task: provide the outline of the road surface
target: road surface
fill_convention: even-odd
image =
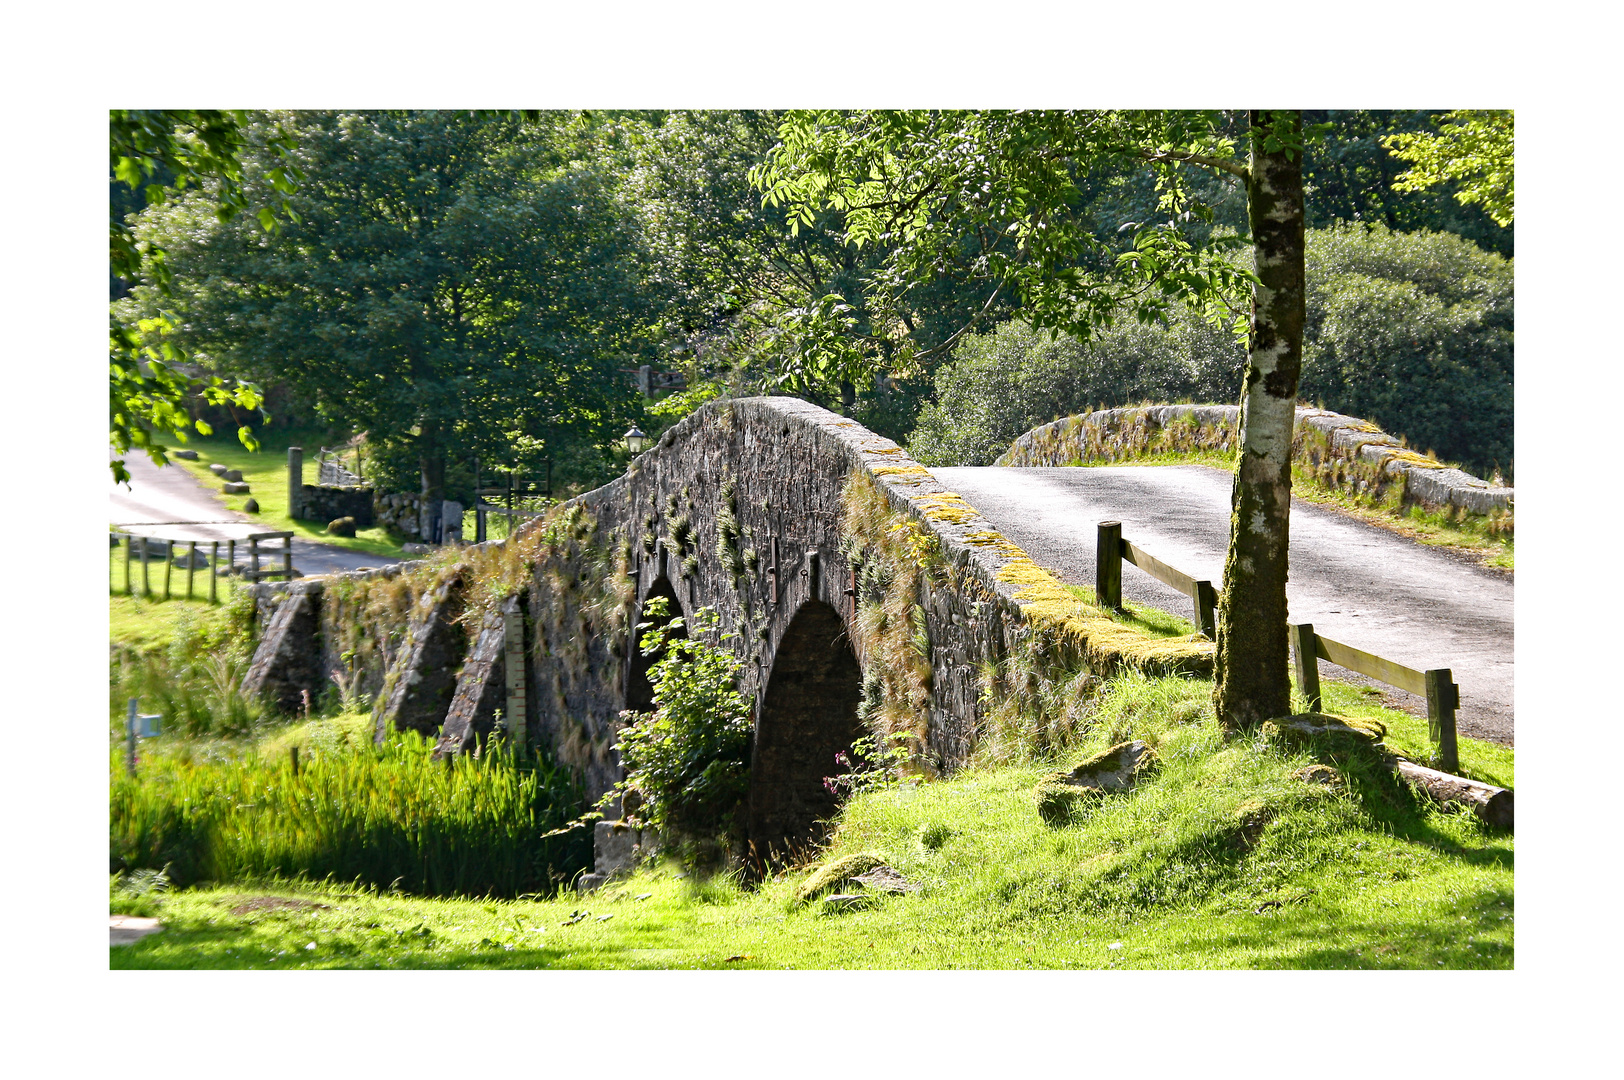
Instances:
[[[144,452],[133,450],[123,457],[131,478],[129,488],[113,483],[110,495],[110,522],[120,531],[142,536],[204,541],[242,539],[251,533],[277,530],[243,514],[229,510],[219,496],[180,465],[156,466]],[[297,571],[310,575],[386,565],[395,560],[295,537],[293,541],[293,562]],[[238,563],[248,562],[244,545],[238,544]]]
[[[1292,505],[1288,603],[1291,622],[1311,622],[1319,634],[1420,670],[1449,667],[1462,695],[1457,725],[1462,734],[1513,743],[1513,582],[1503,575],[1458,561],[1439,551],[1295,498]],[[1232,474],[1203,466],[1119,467],[931,469],[943,485],[958,493],[1039,563],[1069,584],[1093,587],[1097,522],[1121,520],[1122,535],[1157,558],[1198,579],[1220,582],[1227,545]],[[1192,619],[1191,600],[1124,562],[1122,572],[1123,594],[1133,601]],[[1384,687],[1394,703],[1425,715],[1425,699]],[[1322,673],[1369,684],[1368,680],[1322,662]]]

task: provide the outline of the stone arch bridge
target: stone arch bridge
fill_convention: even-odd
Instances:
[[[798,399],[770,397],[713,402],[672,428],[618,480],[567,503],[503,541],[444,550],[431,559],[373,571],[254,587],[260,632],[247,688],[296,709],[305,693],[370,693],[380,737],[394,726],[438,736],[444,753],[470,748],[497,726],[571,768],[594,799],[621,778],[614,746],[623,711],[651,706],[646,663],[636,646],[638,615],[649,598],[665,595],[680,614],[712,607],[720,623],[713,635],[743,662],[739,685],[756,703],[747,832],[757,850],[808,841],[835,805],[822,780],[838,771],[834,757],[865,732],[901,736],[923,772],[949,770],[966,762],[979,741],[1037,722],[1033,706],[1043,686],[1128,664],[1153,673],[1210,674],[1213,646],[1203,638],[1156,638],[1080,600],[892,442],[847,419]]]

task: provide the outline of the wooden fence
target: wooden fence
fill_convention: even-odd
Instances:
[[[1298,685],[1312,712],[1320,712],[1323,706],[1317,661],[1321,659],[1423,697],[1427,700],[1430,738],[1437,748],[1439,765],[1445,772],[1459,769],[1455,714],[1459,707],[1459,690],[1448,667],[1420,671],[1314,633],[1311,623],[1289,625]],[[1198,627],[1203,635],[1216,639],[1216,589],[1209,580],[1197,580],[1157,559],[1121,536],[1121,522],[1109,521],[1098,523],[1096,571],[1096,594],[1100,605],[1121,611],[1121,563],[1125,561],[1192,598]]]
[[[236,564],[237,540],[215,541],[180,540],[115,532],[111,536],[120,541],[124,551],[123,563],[124,591],[129,595],[136,594],[132,562],[140,561],[141,593],[146,598],[155,598],[150,565],[161,549],[164,562],[162,596],[166,601],[174,595],[174,575],[177,553],[184,545],[185,597],[190,600],[195,596],[200,544],[207,546],[208,598],[212,603],[218,600],[218,567]],[[290,580],[301,575],[292,566],[292,531],[249,534],[245,539],[249,568],[242,575],[250,581],[279,577]],[[261,557],[280,558],[280,567],[261,568]],[[281,546],[267,549],[260,546],[264,540],[282,540]],[[222,545],[226,552],[223,562],[221,556]],[[116,579],[116,570],[110,570]]]

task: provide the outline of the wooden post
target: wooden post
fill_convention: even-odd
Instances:
[[[290,583],[294,578],[291,551],[292,536],[290,534],[283,537],[283,580]]]
[[[125,533],[125,553],[125,582],[127,595],[133,595],[131,560],[132,551],[134,544],[134,536]]]
[[[1121,589],[1121,523],[1117,521],[1098,522],[1096,565],[1096,599],[1099,606],[1118,611],[1122,610]]]
[[[1459,769],[1455,713],[1459,706],[1459,687],[1453,682],[1451,668],[1429,670],[1424,673],[1428,711],[1430,738],[1438,748],[1439,768],[1446,772],[1455,772]]]
[[[191,600],[193,596],[197,540],[190,541],[188,553],[187,582],[187,599]]]
[[[303,473],[302,448],[290,446],[287,453],[288,512],[290,518],[300,519],[304,517],[302,503],[302,477]]]
[[[299,771],[299,750],[297,744],[290,747],[291,766],[293,776],[297,778]]]
[[[1316,637],[1311,624],[1296,624],[1288,627],[1292,647],[1299,690],[1307,701],[1306,710],[1316,713],[1324,711],[1319,678]]]
[[[143,574],[143,594],[145,598],[150,599],[152,595],[149,570],[147,537],[140,537],[140,555]]]
[[[523,627],[523,613],[515,598],[505,604],[502,612],[504,636],[504,669],[506,689],[506,720],[512,748],[516,758],[523,757],[527,747],[527,714],[526,669]]]
[[[235,567],[235,539],[228,539],[228,564],[234,573]]]
[[[219,542],[214,540],[211,545],[210,568],[210,604],[217,603],[217,597]]]
[[[481,501],[475,505],[476,529],[475,543],[484,543],[487,539],[487,513]]]
[[[256,584],[259,580],[259,553],[257,536],[249,536],[250,580]]]
[[[1216,611],[1217,603],[1216,590],[1209,580],[1196,581],[1195,607],[1199,632],[1211,640],[1216,640]]]
[[[170,541],[166,544],[165,557],[166,565],[164,579],[164,600],[169,600],[171,596],[171,583],[173,566],[174,542]]]

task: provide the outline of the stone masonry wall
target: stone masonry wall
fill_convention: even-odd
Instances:
[[[1494,484],[1406,449],[1398,440],[1367,421],[1323,410],[1298,407],[1293,458],[1321,482],[1350,494],[1380,496],[1395,485],[1403,502],[1438,508],[1452,507],[1475,514],[1508,513],[1514,508],[1514,489]],[[1239,407],[1220,405],[1171,405],[1117,408],[1063,418],[1021,435],[995,464],[1002,466],[1063,466],[1102,461],[1127,461],[1150,451],[1186,449],[1233,450],[1238,443]]]

